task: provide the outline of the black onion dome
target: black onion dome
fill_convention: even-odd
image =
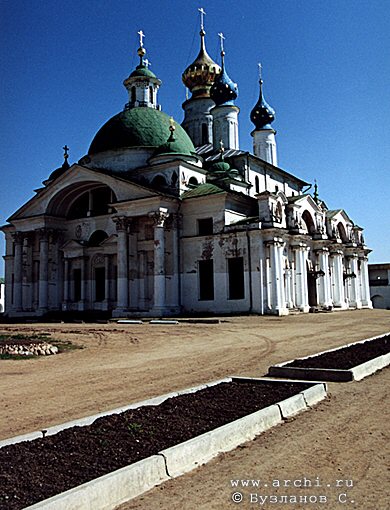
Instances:
[[[215,81],[210,90],[210,96],[217,105],[228,104],[233,104],[238,95],[238,88],[237,84],[232,81],[226,72],[224,61],[224,52],[222,55],[222,71],[217,77]]]
[[[275,120],[275,111],[265,100],[263,96],[262,85],[264,80],[260,80],[260,93],[258,101],[255,106],[252,110],[250,116],[251,120],[254,124],[257,129],[272,129],[271,123]]]

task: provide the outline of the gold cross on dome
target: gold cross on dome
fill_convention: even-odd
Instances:
[[[141,29],[138,33],[140,40],[140,47],[143,47],[143,39],[145,36],[145,35]]]
[[[205,29],[204,28],[204,15],[206,15],[206,13],[203,8],[203,7],[199,8],[198,7],[198,11],[200,12],[201,30]]]
[[[65,159],[68,158],[68,154],[69,148],[66,144],[63,148],[64,152],[64,157]]]

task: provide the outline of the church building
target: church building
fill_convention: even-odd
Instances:
[[[219,66],[207,53],[202,19],[199,54],[181,76],[191,95],[183,103],[184,117],[181,125],[163,111],[158,102],[159,80],[145,59],[144,34],[140,31],[139,64],[123,82],[129,97],[123,109],[104,124],[95,135],[86,154],[77,163],[69,165],[68,146],[64,147],[64,163],[50,174],[32,198],[15,212],[2,229],[6,238],[5,271],[6,292],[5,313],[7,317],[37,317],[79,312],[102,313],[115,317],[148,316],[168,316],[178,314],[220,314],[243,313],[285,315],[293,311],[340,310],[371,307],[368,274],[368,250],[364,243],[363,229],[354,223],[343,209],[330,210],[318,196],[317,186],[310,195],[311,185],[278,167],[276,133],[273,124],[275,112],[265,99],[260,75],[259,98],[251,113],[253,152],[241,150],[238,136],[239,108],[236,104],[238,88],[228,75],[221,33],[221,61]]]

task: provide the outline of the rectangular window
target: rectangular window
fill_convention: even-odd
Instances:
[[[77,302],[81,300],[81,270],[82,269],[78,268],[73,270],[73,274],[74,294],[74,301]]]
[[[199,261],[198,265],[199,269],[199,300],[214,300],[214,282],[213,259],[209,260],[205,260]]]
[[[228,268],[229,290],[229,299],[233,300],[238,299],[242,299],[245,297],[244,280],[244,268],[243,257],[239,257],[235,258],[228,258]]]
[[[213,219],[211,218],[205,218],[203,219],[198,219],[198,235],[212,235],[213,233]]]
[[[99,267],[95,268],[95,301],[100,302],[104,300],[105,298],[105,268],[103,267]]]

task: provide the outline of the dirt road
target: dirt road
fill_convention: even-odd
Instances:
[[[281,318],[271,317],[249,317],[223,318],[220,324],[182,324],[176,325],[62,324],[0,325],[0,332],[45,332],[58,339],[69,340],[85,347],[60,355],[20,361],[0,361],[0,438],[6,438],[105,410],[228,375],[262,376],[271,364],[376,335],[390,330],[390,312],[381,309],[320,314],[296,315]],[[389,369],[362,382],[331,386],[332,399],[317,408],[264,435],[244,448],[236,450],[189,475],[156,489],[146,496],[133,501],[124,508],[217,509],[231,508],[229,479],[250,478],[268,480],[304,476],[308,478],[319,476],[330,484],[341,478],[355,480],[354,498],[358,503],[336,503],[318,508],[343,508],[385,509],[386,483],[385,456],[389,441],[384,435],[388,429],[385,400],[388,396]],[[244,502],[239,507],[278,508],[278,505],[244,504],[249,491],[244,489]],[[295,505],[285,504],[279,508],[300,508]],[[289,494],[281,489],[278,494]]]

